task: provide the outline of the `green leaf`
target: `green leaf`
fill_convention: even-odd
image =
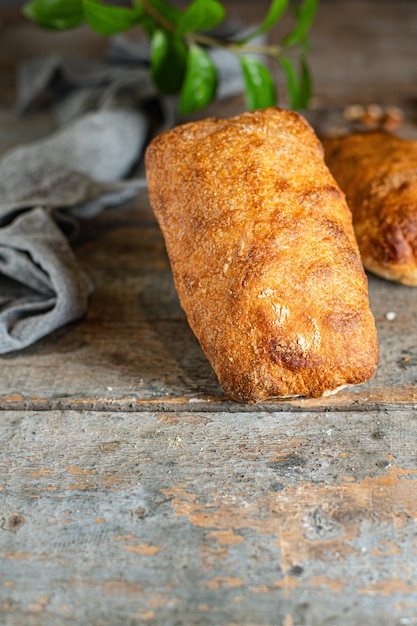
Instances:
[[[307,108],[312,94],[312,80],[310,70],[306,59],[304,55],[300,59],[300,66],[301,70],[300,77],[300,88],[299,105],[300,109]]]
[[[286,10],[288,5],[288,0],[272,0],[267,14],[260,26],[256,30],[242,41],[246,42],[264,32],[270,29],[282,16]]]
[[[84,21],[84,15],[82,7],[82,0],[33,0],[24,6],[22,10],[26,17],[33,20],[42,27],[59,30],[76,27]]]
[[[195,0],[181,16],[177,26],[177,35],[183,35],[188,32],[208,31],[222,22],[225,18],[226,13],[223,5],[215,0]]]
[[[143,17],[140,21],[149,38],[151,39],[157,29],[162,28],[167,31],[174,31],[177,24],[182,14],[182,12],[174,6],[165,0],[133,0],[133,5],[135,9],[140,11]]]
[[[193,45],[189,49],[187,57],[186,73],[180,96],[179,110],[181,114],[187,114],[202,109],[214,99],[216,93],[218,78],[216,68],[212,60],[206,51],[200,47]]]
[[[133,0],[133,6],[134,10],[138,13],[138,18],[140,22],[142,28],[143,28],[150,39],[155,31],[157,27],[152,17],[149,16],[145,11],[141,0]]]
[[[305,57],[301,57],[299,61],[299,70],[297,73],[297,69],[292,60],[286,57],[280,56],[279,61],[285,73],[288,91],[290,96],[290,108],[296,110],[302,109],[307,107],[311,94],[311,79],[309,69]]]
[[[279,60],[285,74],[287,87],[290,98],[290,108],[294,110],[299,109],[299,92],[298,79],[295,67],[292,61],[289,59],[281,56]]]
[[[183,41],[174,34],[157,28],[152,36],[151,41],[151,69],[153,81],[160,92],[167,95],[179,93],[184,79],[187,54],[187,48]]]
[[[170,3],[165,0],[146,0],[145,8],[146,10],[146,4],[149,4],[155,11],[169,22],[174,26],[176,26],[181,17],[182,12]]]
[[[245,88],[245,92],[248,108],[252,110],[274,106],[276,102],[276,93],[273,79],[269,71],[266,66],[262,64],[259,60],[252,56],[241,56],[240,61],[243,72]]]
[[[112,5],[104,4],[97,0],[82,0],[83,7],[86,20],[92,30],[102,35],[107,36],[130,29],[141,20],[142,15],[139,11]]]
[[[297,9],[296,13],[297,23],[294,29],[284,40],[284,45],[289,46],[303,41],[306,37],[316,14],[319,0],[304,0],[301,6]]]

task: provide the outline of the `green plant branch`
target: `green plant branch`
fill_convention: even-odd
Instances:
[[[204,33],[191,32],[184,34],[184,39],[191,44],[196,44],[216,48],[222,48],[227,49],[236,54],[248,53],[249,54],[258,54],[270,56],[276,58],[283,52],[284,48],[281,44],[263,45],[249,44],[245,43],[227,41],[203,34]],[[149,3],[148,0],[141,0],[141,5],[145,13],[163,28],[171,32],[175,32],[176,26]]]
[[[270,56],[276,58],[282,53],[283,48],[280,44],[266,45],[259,45],[225,41],[198,33],[187,33],[185,39],[191,42],[211,47],[219,47],[230,50],[232,52],[238,54],[242,54],[246,53],[251,54],[258,54]]]
[[[25,15],[43,27],[61,30],[75,27],[86,21],[95,32],[108,36],[125,31],[137,25],[141,25],[150,39],[150,70],[155,87],[161,95],[179,95],[179,111],[184,114],[204,108],[215,98],[218,84],[219,72],[208,49],[225,49],[236,55],[239,61],[243,79],[245,96],[248,108],[262,108],[275,105],[277,98],[275,81],[263,58],[273,58],[284,73],[291,108],[302,109],[307,106],[311,93],[311,78],[306,58],[307,36],[320,0],[298,0],[293,6],[293,30],[279,42],[260,44],[253,43],[254,38],[270,30],[281,18],[290,5],[291,0],[269,0],[269,8],[261,24],[250,34],[238,40],[223,39],[207,34],[224,21],[226,14],[224,4],[218,0],[192,0],[184,11],[180,11],[168,0],[133,0],[133,8],[122,7],[102,0],[28,0],[23,9]]]

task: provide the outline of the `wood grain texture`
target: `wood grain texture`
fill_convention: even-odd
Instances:
[[[187,323],[176,294],[160,231],[143,194],[136,207],[122,211],[110,211],[84,226],[82,237],[76,246],[76,254],[96,285],[86,319],[51,335],[26,350],[1,357],[0,404],[1,409],[46,409],[151,410],[221,410],[222,405],[229,410],[254,410],[250,406],[233,403],[226,397]],[[369,276],[370,306],[375,316],[380,347],[380,365],[372,380],[361,387],[345,390],[329,398],[288,400],[261,404],[267,410],[344,410],[351,407],[363,410],[377,408],[415,408],[417,404],[417,325],[416,292],[411,288],[391,283]],[[385,316],[389,312],[396,312],[396,318],[391,321]]]
[[[144,194],[133,207],[107,213],[83,225],[75,253],[96,285],[85,320],[62,329],[23,352],[0,358],[0,623],[9,626],[343,626],[417,626],[416,509],[417,291],[369,276],[370,304],[376,319],[382,358],[376,375],[367,385],[325,399],[272,402],[252,407],[227,400],[179,308],[161,235]],[[415,94],[415,31],[417,4],[406,0],[322,1],[312,36],[311,62],[315,80],[313,123],[338,126],[344,106],[353,102],[395,103],[406,112],[403,136],[417,137]],[[17,121],[12,112],[17,62],[56,47],[59,52],[100,57],[104,41],[84,29],[79,35],[42,33],[10,11],[0,10],[0,148],[50,132],[52,119],[41,112]],[[251,23],[268,3],[230,2],[230,12]],[[244,109],[242,97],[211,106],[207,113],[227,117]]]
[[[415,416],[412,412],[235,414],[227,413],[104,413],[78,412],[3,412],[0,425],[2,458],[0,466],[0,621],[7,626],[50,624],[220,624],[378,626],[414,623],[417,598],[417,571],[415,567],[416,507]]]

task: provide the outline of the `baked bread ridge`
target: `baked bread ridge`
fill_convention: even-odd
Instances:
[[[229,119],[208,119],[179,126],[156,137],[146,151],[146,166],[150,201],[164,236],[178,294],[190,324],[225,391],[236,401],[253,402],[282,397],[328,395],[343,386],[363,383],[373,375],[378,364],[378,347],[374,320],[369,307],[367,283],[353,231],[350,212],[340,190],[324,163],[322,146],[307,122],[297,113],[275,108],[244,113]]]
[[[357,133],[338,138],[324,140],[326,162],[332,173],[345,193],[353,216],[353,223],[364,267],[371,272],[383,278],[410,286],[417,286],[417,142],[403,139],[387,132],[378,131],[367,133]]]

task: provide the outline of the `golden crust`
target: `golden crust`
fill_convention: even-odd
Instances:
[[[375,132],[363,134],[354,134],[336,139],[329,139],[324,141],[327,164],[346,195],[348,204],[352,212],[354,227],[364,266],[370,271],[384,278],[411,286],[417,286],[417,142],[404,140],[386,132]]]
[[[349,384],[360,384],[372,376],[377,366],[378,349],[374,320],[369,308],[367,282],[352,228],[350,212],[338,187],[324,163],[321,144],[306,121],[296,113],[271,108],[243,114],[227,120],[211,119],[179,126],[158,136],[149,147],[146,154],[149,197],[164,236],[179,297],[190,324],[226,392],[235,400],[253,402],[276,397],[321,396]]]

